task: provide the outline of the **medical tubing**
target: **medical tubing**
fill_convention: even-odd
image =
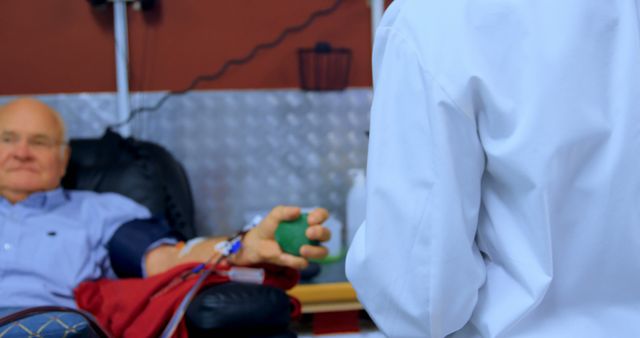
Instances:
[[[204,281],[210,274],[213,271],[207,268],[200,276],[197,281],[194,285],[185,296],[166,327],[161,336],[163,338],[171,338],[175,332],[186,311],[187,308],[196,294],[200,289]]]

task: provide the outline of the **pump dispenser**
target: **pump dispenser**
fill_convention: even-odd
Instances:
[[[365,173],[364,169],[357,168],[359,169],[350,169],[349,174],[352,180],[352,184],[347,196],[346,213],[347,246],[350,246],[351,243],[359,226],[362,224],[365,219],[366,211],[366,190]]]

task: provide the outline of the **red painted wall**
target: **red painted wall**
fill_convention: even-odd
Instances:
[[[159,6],[152,12],[143,12],[128,8],[130,59],[130,87],[132,91],[169,90],[183,89],[196,75],[215,72],[226,59],[245,56],[256,44],[273,40],[285,27],[302,23],[314,11],[331,6],[335,0],[235,0],[231,1],[211,0],[158,0]],[[0,95],[80,92],[115,91],[115,74],[112,7],[101,11],[91,8],[87,0],[23,0],[0,2]],[[318,41],[329,41],[333,46],[350,48],[353,52],[350,86],[371,86],[370,57],[370,11],[366,0],[344,0],[338,10],[329,16],[319,18],[305,31],[291,35],[275,49],[259,52],[256,58],[246,65],[232,68],[217,81],[200,85],[198,89],[234,89],[285,88],[298,87],[297,48],[311,47]]]

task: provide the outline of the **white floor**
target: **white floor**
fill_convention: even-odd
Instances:
[[[331,334],[315,335],[299,334],[298,338],[311,338],[322,337],[335,338],[333,337],[342,338],[386,338],[382,333],[378,332],[363,332],[359,333],[339,334]]]
[[[361,331],[357,333],[346,333],[324,334],[313,334],[312,325],[310,317],[304,317],[304,319],[296,323],[294,328],[294,332],[297,332],[299,338],[321,338],[325,337],[330,338],[386,338],[386,336],[379,332],[375,325],[368,316],[361,314],[358,325]]]

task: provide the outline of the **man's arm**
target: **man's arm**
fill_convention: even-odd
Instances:
[[[443,337],[461,328],[469,320],[477,300],[477,292],[485,278],[484,263],[474,241],[481,198],[481,180],[484,168],[484,154],[478,137],[474,118],[461,110],[424,65],[420,52],[411,39],[388,27],[380,27],[374,52],[375,91],[372,107],[367,179],[367,202],[366,221],[360,228],[350,248],[347,259],[347,275],[365,308],[382,331],[390,337]]]
[[[305,245],[300,248],[301,258],[283,252],[274,238],[275,231],[280,222],[297,219],[300,215],[300,209],[296,207],[280,206],[273,209],[257,226],[246,233],[242,241],[242,247],[239,252],[229,258],[231,264],[246,265],[260,263],[268,263],[300,269],[306,267],[308,258],[321,258],[327,255],[326,247]],[[214,248],[216,244],[227,239],[226,237],[207,238],[197,243],[184,255],[180,255],[181,249],[175,246],[163,245],[151,250],[145,257],[146,271],[149,276],[164,272],[180,264],[190,262],[205,262],[212,258],[212,262],[218,259],[220,255]],[[309,227],[306,231],[307,237],[312,240],[327,241],[330,237],[329,230],[321,225],[328,218],[328,212],[324,209],[314,209],[308,216]]]

